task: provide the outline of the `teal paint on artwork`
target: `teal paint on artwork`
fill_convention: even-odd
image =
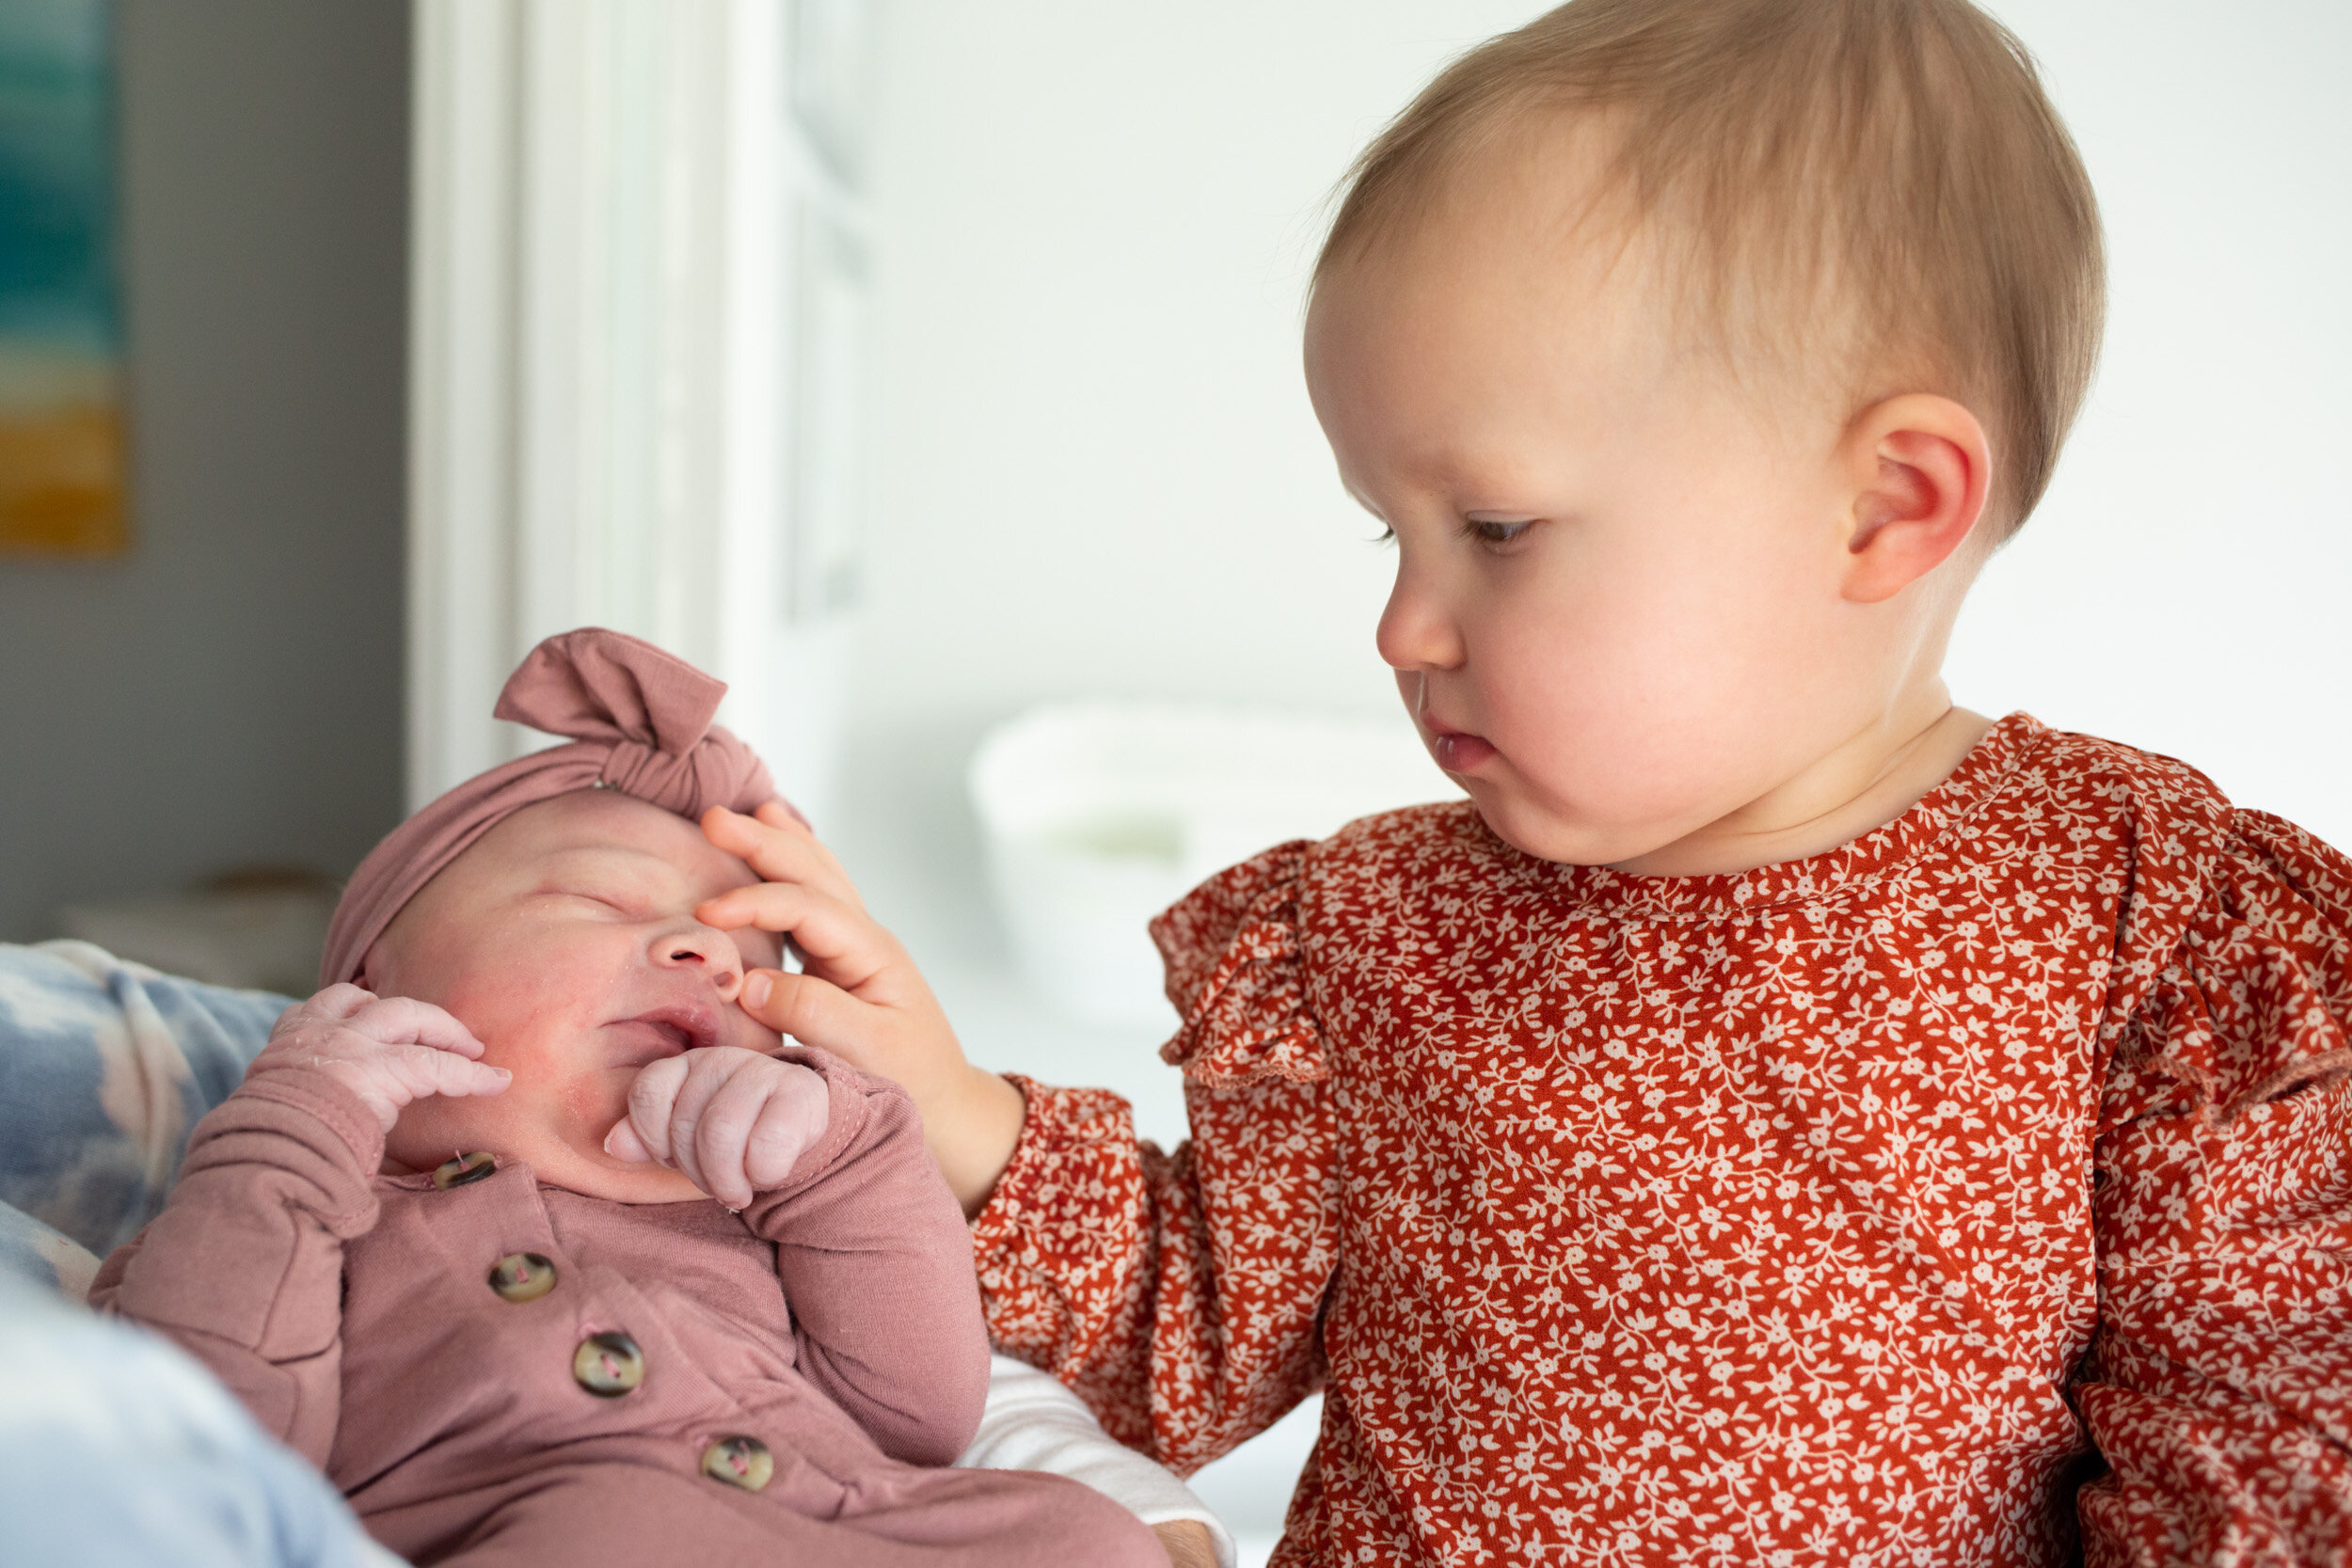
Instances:
[[[111,356],[119,339],[115,279],[116,215],[111,30],[108,0],[0,0],[0,341]]]

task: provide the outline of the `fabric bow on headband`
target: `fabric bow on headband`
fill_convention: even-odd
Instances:
[[[320,971],[322,986],[356,978],[371,944],[432,877],[502,819],[537,801],[591,787],[610,787],[691,819],[716,804],[747,814],[776,796],[769,772],[758,757],[727,729],[711,724],[726,684],[638,638],[593,626],[548,638],[534,648],[506,682],[494,716],[570,738],[570,743],[532,753],[474,777],[427,804],[387,836],[356,870],[334,913]]]

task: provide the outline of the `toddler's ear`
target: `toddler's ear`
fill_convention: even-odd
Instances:
[[[1842,585],[1844,597],[1857,603],[1881,603],[1942,565],[1959,550],[1982,518],[1990,491],[1991,455],[1983,426],[1967,407],[1933,394],[1904,394],[1875,404],[1852,421],[1840,444],[1838,460],[1852,489],[1849,566]]]

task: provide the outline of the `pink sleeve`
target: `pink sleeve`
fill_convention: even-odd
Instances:
[[[2077,1502],[2090,1563],[2352,1561],[2352,863],[2283,821],[2242,813],[2202,870],[2196,906],[2165,932],[2161,952],[2118,954],[2126,988],[2094,1158],[2094,1222],[2098,1243],[2099,1326],[2075,1395],[2108,1472],[2084,1488]]]
[[[992,1331],[1002,1350],[1053,1372],[1089,1402],[1110,1434],[1185,1474],[1268,1425],[1322,1383],[1321,1311],[1336,1271],[1339,1164],[1336,1117],[1322,1036],[1311,1007],[1297,928],[1299,881],[1309,847],[1292,843],[1215,877],[1153,923],[1183,1025],[1162,1054],[1184,1070],[1192,1137],[1171,1155],[1136,1138],[1126,1102],[1105,1090],[1052,1088],[1016,1079],[1027,1102],[1019,1148],[972,1229]]]
[[[793,1318],[800,1368],[896,1458],[914,1464],[947,1465],[961,1453],[977,1428],[986,1399],[989,1354],[962,1212],[928,1151],[914,1101],[893,1084],[857,1071],[826,1053],[803,1048],[783,1053],[824,1076],[831,1100],[826,1136],[803,1157],[784,1185],[756,1198],[743,1215],[756,1234],[776,1244],[778,1274]]]
[[[90,1305],[160,1332],[206,1364],[271,1433],[323,1467],[339,1421],[342,1245],[373,1227],[378,1212],[369,1176],[380,1164],[383,1137],[375,1118],[355,1096],[325,1074],[304,1068],[270,1069],[250,1078],[194,1128],[179,1178],[162,1214],[103,1264],[90,1291]]]

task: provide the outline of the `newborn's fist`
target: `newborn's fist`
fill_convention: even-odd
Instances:
[[[821,1076],[805,1067],[740,1048],[710,1046],[650,1063],[639,1073],[630,1089],[628,1115],[612,1128],[604,1144],[607,1153],[625,1161],[657,1163],[673,1168],[732,1210],[748,1206],[757,1192],[780,1186],[803,1153],[821,1137],[830,1119],[827,1090]]]
[[[326,989],[280,1014],[268,1043],[247,1071],[287,1067],[313,1067],[339,1080],[363,1101],[389,1133],[402,1109],[414,1101],[433,1095],[467,1096],[501,1093],[512,1078],[506,1070],[479,1062],[485,1047],[460,1021],[436,1006],[407,998],[379,998],[357,985],[342,983]]]

